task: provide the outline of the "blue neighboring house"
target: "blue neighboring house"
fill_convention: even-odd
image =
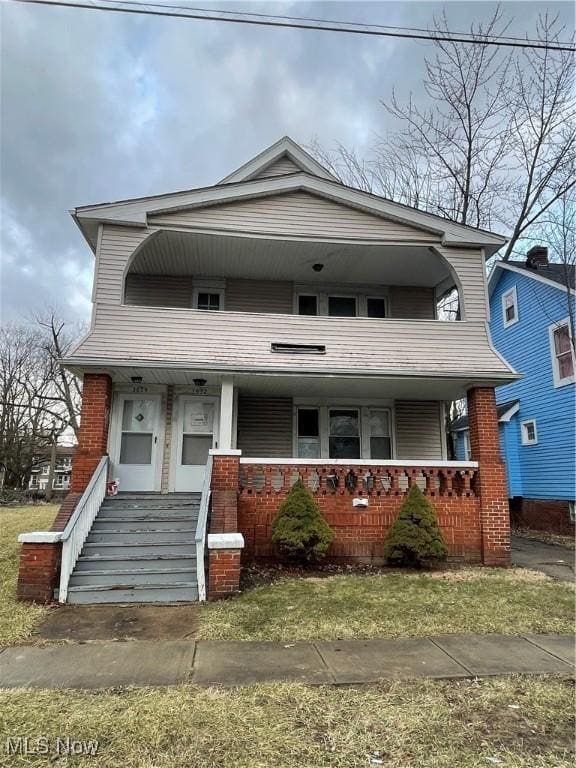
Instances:
[[[497,262],[492,269],[488,281],[491,314],[490,327],[493,344],[497,350],[524,378],[496,389],[502,455],[506,462],[512,522],[517,525],[565,533],[574,532],[576,488],[576,404],[575,359],[571,338],[570,305],[573,319],[576,313],[576,294],[574,282],[574,269],[568,270],[561,264],[548,263],[548,249],[538,246],[528,252],[526,261]],[[456,458],[464,460],[469,458],[468,418],[464,415],[453,424]]]

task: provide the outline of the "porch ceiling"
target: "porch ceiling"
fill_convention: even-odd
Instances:
[[[270,397],[295,397],[300,398],[315,397],[356,400],[366,398],[400,400],[453,400],[462,398],[471,386],[496,386],[502,382],[465,378],[401,378],[324,376],[282,375],[264,375],[235,373],[232,378],[240,395]],[[96,367],[84,366],[76,372],[108,373],[116,384],[169,385],[192,388],[197,387],[195,380],[205,380],[201,388],[220,389],[223,377],[230,378],[230,374],[204,370],[187,370],[166,368],[118,366]],[[134,377],[142,380],[133,381]]]
[[[434,287],[451,276],[444,259],[426,246],[370,243],[309,241],[163,230],[154,235],[139,251],[130,267],[130,273],[179,275],[226,276],[232,278],[262,279],[324,284],[337,283],[353,283],[422,286]],[[319,273],[313,270],[313,265],[319,263],[325,266]]]

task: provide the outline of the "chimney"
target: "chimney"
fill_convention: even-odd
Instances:
[[[526,267],[537,270],[538,268],[548,266],[548,251],[547,247],[541,246],[534,246],[526,253]]]

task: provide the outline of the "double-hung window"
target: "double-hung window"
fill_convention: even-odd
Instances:
[[[358,409],[329,409],[329,457],[335,459],[360,459],[360,421]]]
[[[569,318],[564,320],[549,327],[550,341],[554,383],[554,387],[560,387],[574,382],[575,378],[574,373],[575,367],[574,352],[570,328]]]
[[[537,435],[536,420],[526,420],[521,423],[521,443],[524,445],[532,445],[537,444],[538,440]]]
[[[503,325],[506,328],[518,322],[518,304],[516,287],[513,288],[505,292],[502,297]]]
[[[298,458],[320,458],[321,454],[319,408],[299,408],[297,414],[298,440]]]

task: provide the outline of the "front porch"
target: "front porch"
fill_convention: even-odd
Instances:
[[[80,442],[73,467],[72,492],[47,538],[24,539],[19,592],[24,599],[50,599],[52,587],[37,583],[47,579],[53,586],[59,566],[61,542],[67,529],[79,519],[72,558],[67,557],[66,566],[70,575],[101,504],[85,498],[97,474],[100,499],[105,493],[102,477],[117,482],[122,493],[152,493],[159,499],[165,494],[201,494],[199,522],[185,544],[195,553],[198,584],[205,580],[209,600],[237,592],[241,563],[275,558],[270,536],[271,522],[293,483],[300,478],[313,494],[336,537],[327,556],[334,561],[383,563],[383,541],[411,484],[418,484],[434,505],[453,561],[494,565],[509,565],[509,523],[504,471],[499,453],[494,388],[486,385],[468,389],[471,442],[471,462],[448,461],[444,427],[444,401],[464,395],[467,383],[462,380],[299,376],[222,375],[211,371],[165,371],[116,367],[104,371],[85,373]],[[77,509],[83,505],[91,509],[89,521]],[[205,544],[207,548],[207,574],[204,570]],[[39,559],[39,571],[32,565]]]

